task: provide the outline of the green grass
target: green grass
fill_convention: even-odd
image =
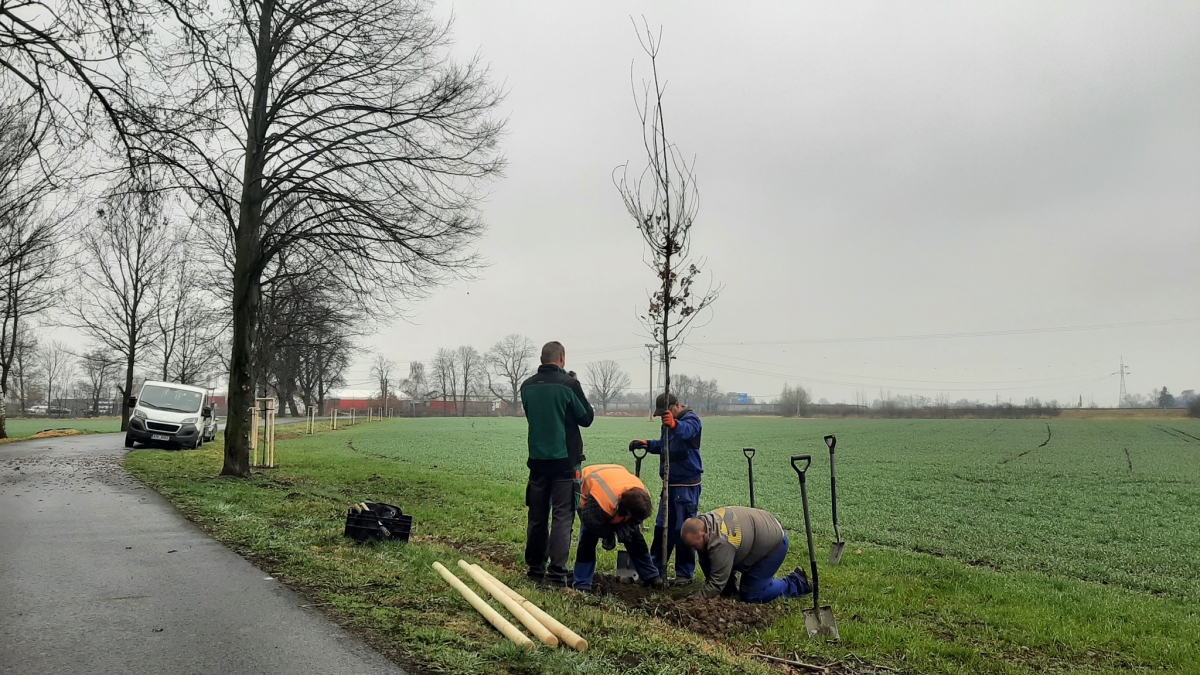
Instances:
[[[743,445],[754,445],[757,505],[777,513],[792,535],[791,565],[806,564],[798,485],[787,458],[802,451],[814,454],[810,491],[823,593],[838,615],[842,644],[813,643],[804,634],[800,600],[782,603],[773,627],[734,634],[717,645],[610,599],[530,590],[530,595],[589,639],[594,647],[584,655],[546,649],[524,655],[510,648],[428,568],[433,559],[452,565],[460,557],[507,565],[520,560],[524,534],[524,420],[488,419],[395,420],[279,442],[279,468],[248,481],[217,479],[219,449],[188,453],[136,452],[126,460],[130,470],[158,488],[214,535],[303,589],[335,616],[388,653],[451,673],[613,672],[646,673],[766,672],[761,662],[737,656],[755,646],[781,654],[797,651],[812,661],[843,659],[849,654],[904,670],[925,673],[1200,672],[1200,565],[1200,423],[1190,420],[1058,420],[1044,421],[706,419],[704,509],[748,502]],[[414,544],[356,547],[339,538],[345,505],[364,498],[394,500],[417,518]],[[602,419],[584,433],[589,461],[633,464],[625,448],[629,439],[654,434],[655,425],[642,419]],[[828,455],[820,436],[837,432],[841,529],[849,544],[841,567],[824,565],[832,533],[828,503]],[[519,564],[501,576],[516,584]],[[600,569],[612,566],[613,554],[603,554]]]
[[[10,418],[5,421],[6,430],[9,438],[15,439],[26,438],[44,430],[73,429],[81,433],[105,433],[116,432],[120,430],[120,418]]]

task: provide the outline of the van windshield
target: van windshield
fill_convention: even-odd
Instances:
[[[145,385],[142,390],[137,404],[158,410],[187,413],[199,411],[203,400],[203,394],[196,392],[154,385]]]

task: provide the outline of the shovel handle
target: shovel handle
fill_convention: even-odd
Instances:
[[[828,447],[831,454],[833,454],[835,450],[837,442],[836,436],[832,434],[824,436],[824,441]]]
[[[792,468],[794,469],[799,476],[803,481],[805,473],[811,464],[811,455],[793,455],[790,460]],[[803,461],[803,468],[797,465]]]
[[[630,448],[630,451],[636,459],[640,460],[647,456],[648,450],[646,447],[642,447],[638,448]]]
[[[746,447],[742,449],[742,450],[745,457],[749,460],[753,458],[756,452],[756,449],[752,447]]]

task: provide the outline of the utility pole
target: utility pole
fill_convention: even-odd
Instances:
[[[655,397],[653,384],[654,378],[654,370],[655,362],[654,360],[655,344],[645,344],[648,351],[649,365],[649,386],[648,390],[649,404],[649,418],[653,419]]]
[[[1129,371],[1127,366],[1123,363],[1123,356],[1121,356],[1120,364],[1120,368],[1117,373],[1120,377],[1118,408],[1122,407],[1126,398],[1127,394],[1125,378]]]

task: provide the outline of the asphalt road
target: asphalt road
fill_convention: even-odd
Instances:
[[[193,526],[157,493],[141,485],[120,467],[122,435],[106,434],[17,442],[0,446],[0,674],[257,674],[404,675],[402,670],[311,609],[303,608],[304,600]]]

